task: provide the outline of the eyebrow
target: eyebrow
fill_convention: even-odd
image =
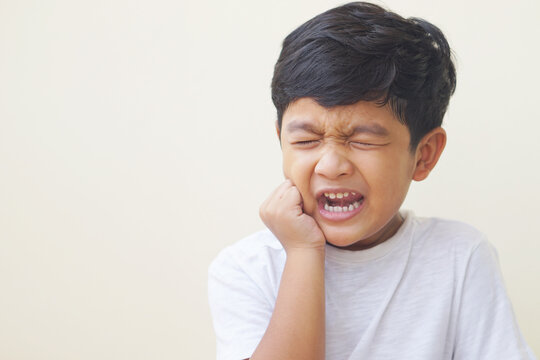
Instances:
[[[293,121],[287,125],[287,129],[289,132],[293,132],[301,130],[303,131],[310,132],[316,134],[320,134],[325,133],[318,128],[314,126],[308,122],[302,121]]]
[[[351,137],[355,135],[363,133],[367,133],[372,134],[378,136],[388,136],[389,132],[386,128],[376,123],[365,125],[360,125],[353,128],[350,132],[348,131],[343,134],[346,137]],[[318,128],[307,122],[303,121],[293,121],[287,125],[287,129],[289,132],[300,131],[304,131],[316,134],[321,134],[325,132]]]
[[[389,135],[389,131],[384,127],[378,124],[375,123],[373,124],[356,126],[352,131],[350,136],[352,136],[361,133],[368,133],[379,136],[387,136]]]

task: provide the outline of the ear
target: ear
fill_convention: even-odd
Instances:
[[[429,174],[438,161],[446,145],[446,133],[444,129],[440,127],[434,129],[424,136],[417,146],[415,157],[416,161],[414,172],[412,178],[416,181],[421,181],[428,177]]]

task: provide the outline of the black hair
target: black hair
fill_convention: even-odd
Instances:
[[[304,23],[285,38],[279,58],[275,66],[272,82],[272,99],[277,110],[278,124],[280,130],[284,112],[291,103],[302,97],[310,97],[326,108],[341,105],[351,105],[361,100],[377,102],[381,106],[388,104],[397,119],[408,127],[411,136],[410,147],[413,151],[423,136],[433,129],[440,126],[456,84],[455,68],[451,58],[451,52],[447,41],[439,28],[420,18],[404,18],[379,6],[363,2],[352,2],[325,12]]]

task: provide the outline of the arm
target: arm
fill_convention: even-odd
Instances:
[[[281,281],[277,301],[269,325],[251,360],[271,359],[324,359],[324,251],[288,251],[287,259]]]
[[[280,241],[285,249],[287,257],[274,310],[267,330],[251,358],[253,360],[305,359],[314,360],[324,359],[325,355],[324,246],[325,242],[324,235],[314,220],[302,211],[300,194],[290,181],[285,181],[261,207],[261,217],[268,227]]]

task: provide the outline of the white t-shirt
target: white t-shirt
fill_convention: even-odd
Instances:
[[[432,218],[417,218],[410,212],[405,212],[405,221],[396,234],[385,242],[370,249],[359,251],[347,251],[327,245],[325,271],[326,311],[326,360],[367,359],[422,359],[429,360],[448,359],[493,360],[534,359],[516,323],[503,283],[495,250],[477,230],[463,223]],[[250,357],[264,334],[272,314],[286,257],[284,249],[270,231],[266,230],[252,235],[223,250],[209,267],[209,299],[217,340],[217,360],[238,360]]]

